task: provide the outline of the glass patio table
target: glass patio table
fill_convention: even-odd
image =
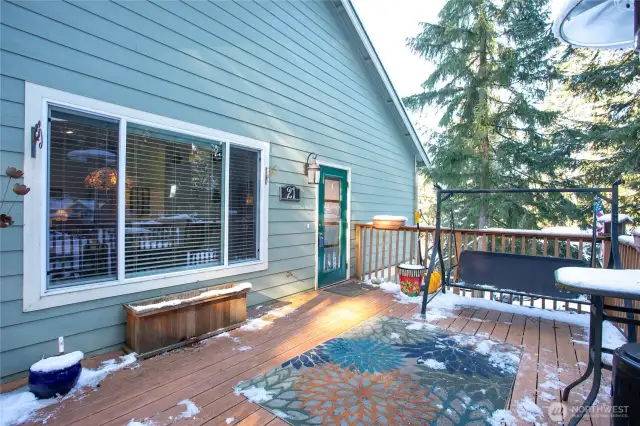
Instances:
[[[591,304],[590,315],[589,356],[587,368],[583,375],[564,389],[561,399],[566,402],[572,389],[584,381],[593,373],[594,375],[591,389],[581,408],[569,422],[569,426],[575,426],[580,420],[595,400],[599,391],[602,375],[602,369],[612,371],[612,366],[602,362],[602,353],[613,354],[613,349],[602,347],[602,337],[603,321],[608,320],[629,325],[629,330],[640,324],[640,320],[634,319],[634,314],[640,314],[640,309],[632,307],[632,300],[640,300],[640,270],[601,269],[582,267],[559,268],[555,273],[557,289],[582,294],[588,296]],[[625,306],[614,306],[605,304],[605,297],[625,299]],[[627,313],[626,317],[616,317],[605,314],[605,310]],[[628,336],[630,342],[635,339],[635,332],[630,332]]]

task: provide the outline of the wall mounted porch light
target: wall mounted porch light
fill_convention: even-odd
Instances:
[[[316,159],[317,155],[313,153],[310,153],[307,158],[305,165],[305,174],[307,177],[307,182],[310,184],[319,184],[320,180],[320,168],[317,163]],[[308,162],[313,155],[313,159],[311,163]]]

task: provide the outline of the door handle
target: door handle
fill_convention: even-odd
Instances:
[[[319,232],[318,235],[318,246],[321,248],[325,247],[324,246],[324,236],[322,232]]]

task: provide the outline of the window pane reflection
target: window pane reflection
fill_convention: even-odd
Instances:
[[[48,253],[48,288],[54,288],[97,281],[113,280],[117,278],[117,212],[118,122],[72,111],[51,107],[50,112],[49,147],[49,171],[48,208],[49,212]]]
[[[223,216],[222,212],[223,145],[212,141],[148,127],[129,124],[127,130],[127,176],[129,180],[126,202],[125,239],[125,269],[127,277],[171,270],[199,268],[222,264],[222,236]]]

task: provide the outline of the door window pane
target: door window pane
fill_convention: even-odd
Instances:
[[[324,194],[325,198],[324,203],[324,271],[331,271],[341,268],[341,249],[340,245],[341,229],[341,180],[332,178],[325,178],[324,183]]]
[[[258,172],[259,156],[258,152],[234,147],[230,147],[229,181],[229,233],[228,237],[229,263],[258,259],[258,216],[259,212],[258,183]]]
[[[341,182],[339,179],[325,178],[325,185],[324,189],[325,195],[325,200],[340,201],[340,194]]]
[[[138,125],[128,124],[127,133],[127,189],[125,231],[125,268],[126,276],[146,275],[165,271],[208,267],[222,264],[223,184],[224,146],[217,142]]]
[[[115,280],[117,276],[117,212],[118,144],[119,126],[117,121],[63,109],[50,107],[48,194],[48,289],[99,281]]]

